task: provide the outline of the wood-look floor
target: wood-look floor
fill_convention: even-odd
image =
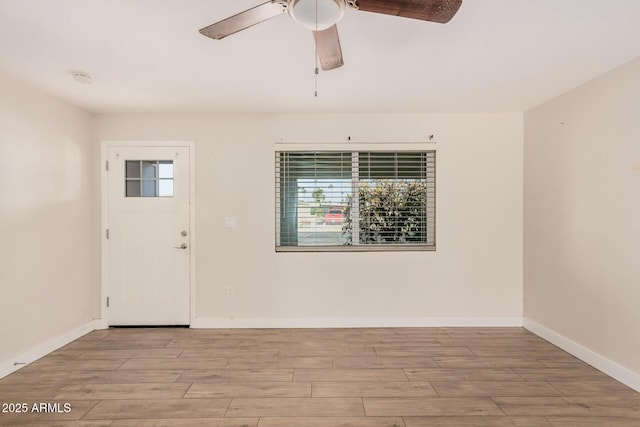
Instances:
[[[93,332],[0,380],[0,403],[28,403],[30,413],[0,413],[0,425],[67,426],[134,426],[303,427],[542,426],[640,426],[640,394],[521,328],[438,328],[259,330],[208,330],[154,328],[146,329],[112,329]],[[60,403],[61,412],[31,412],[33,403]],[[65,402],[71,405],[69,413],[63,410]]]

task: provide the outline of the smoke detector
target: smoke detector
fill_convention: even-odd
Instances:
[[[80,71],[74,70],[69,71],[75,81],[80,83],[87,84],[91,84],[93,80],[92,76],[90,74]]]

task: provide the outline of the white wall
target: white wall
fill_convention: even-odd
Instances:
[[[525,113],[524,214],[524,316],[539,326],[539,330],[554,335],[582,352],[593,361],[636,376],[635,387],[640,387],[640,252],[638,248],[640,235],[640,58],[630,63]]]
[[[522,313],[522,173],[523,127],[521,114],[467,115],[222,115],[211,114],[153,115],[99,115],[95,122],[95,143],[105,140],[193,140],[196,144],[196,313],[200,325],[305,325],[309,326],[436,323],[519,324]],[[437,252],[365,253],[274,253],[274,145],[275,141],[296,142],[344,142],[349,135],[356,142],[409,142],[426,140],[433,133],[437,142]],[[238,217],[238,228],[225,228],[223,219],[228,216]],[[226,297],[226,286],[235,286],[235,297]],[[290,324],[285,319],[298,319]]]
[[[0,377],[5,364],[12,364],[22,354],[81,327],[98,315],[99,278],[95,254],[96,238],[91,232],[94,219],[93,188],[93,163],[90,127],[92,119],[88,114],[34,90],[4,75],[0,76],[0,201]]]

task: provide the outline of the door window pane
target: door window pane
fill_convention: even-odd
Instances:
[[[173,179],[173,162],[171,161],[160,161],[159,164],[158,173],[158,177],[161,178],[168,178]]]
[[[141,162],[142,172],[142,178],[149,179],[153,179],[157,178],[157,166],[158,162],[156,161],[153,162],[149,161],[143,161]]]
[[[161,160],[127,160],[125,163],[125,193],[126,197],[174,197],[174,187],[173,183],[174,175],[174,168],[173,161]]]
[[[126,177],[129,178],[139,178],[140,176],[140,161],[126,161]]]
[[[126,185],[126,197],[139,197],[141,196],[140,191],[140,182],[139,180],[135,181],[131,181],[127,180]]]
[[[158,197],[172,197],[173,195],[173,179],[160,179],[158,182]]]
[[[142,183],[142,197],[157,197],[158,195],[156,189],[156,181],[154,180],[143,180]]]

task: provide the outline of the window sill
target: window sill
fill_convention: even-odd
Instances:
[[[275,252],[388,252],[411,251],[436,251],[436,247],[432,245],[414,245],[410,244],[404,245],[399,245],[350,245],[328,246],[280,246],[275,248]]]

